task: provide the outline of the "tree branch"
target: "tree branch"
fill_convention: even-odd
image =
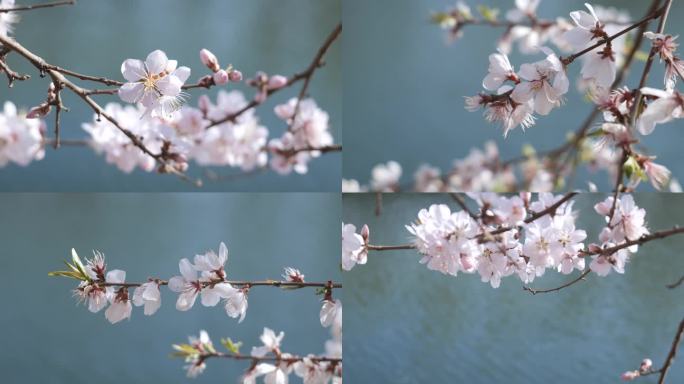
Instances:
[[[18,6],[11,8],[0,8],[0,13],[3,13],[19,11],[27,11],[45,8],[55,7],[69,5],[74,5],[76,1],[72,0],[67,0],[65,1],[59,1],[30,5],[22,6]]]

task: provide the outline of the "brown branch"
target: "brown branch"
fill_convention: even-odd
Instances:
[[[4,59],[4,55],[0,55],[0,72],[4,72],[8,80],[8,88],[12,88],[16,80],[23,81],[30,79],[30,75],[24,74],[20,74],[12,70],[7,64]]]
[[[222,282],[237,286],[249,286],[247,287],[258,286],[287,287],[296,288],[315,287],[324,288],[328,287],[337,288],[342,288],[342,283],[326,282],[296,282],[271,280],[251,281],[229,280],[220,281],[202,282],[203,287],[211,286]],[[141,286],[143,283],[138,282],[126,283],[112,283],[108,282],[94,281],[93,283],[103,287],[124,287],[128,288]],[[159,279],[150,279],[150,281],[156,281],[161,286],[168,285],[168,281]]]
[[[291,130],[294,123],[299,112],[301,102],[305,97],[311,81],[315,72],[323,63],[323,59],[326,53],[335,40],[339,37],[342,31],[342,25],[340,22],[326,39],[307,69],[304,72],[304,81],[299,93],[297,99],[291,120],[288,130]]]
[[[293,156],[298,153],[303,152],[319,152],[323,153],[338,152],[342,152],[342,145],[336,144],[332,144],[334,145],[330,145],[319,147],[306,147],[297,149],[283,150],[275,150],[275,152],[282,156],[289,157]]]
[[[666,285],[666,287],[670,289],[674,289],[678,287],[684,283],[684,276],[683,276],[675,282],[671,284]]]
[[[204,353],[199,355],[199,361],[202,362],[205,360],[212,358],[224,358],[238,360],[249,360],[255,363],[262,362],[280,362],[293,363],[301,361],[306,357],[294,356],[289,357],[273,356],[255,357],[250,355],[236,354],[230,353],[216,352],[214,353]],[[321,362],[342,363],[342,358],[335,358],[324,356],[318,357],[308,357],[308,359],[316,363]]]
[[[71,91],[83,100],[99,117],[103,117],[110,122],[125,135],[130,139],[133,144],[146,154],[150,156],[160,164],[165,172],[175,174],[183,180],[188,181],[199,186],[202,182],[189,179],[185,174],[177,170],[167,162],[163,155],[152,153],[144,144],[141,139],[127,129],[122,126],[87,94],[87,90],[78,86],[69,80],[54,66],[45,62],[45,60],[28,50],[15,40],[0,36],[0,44],[22,56],[27,60],[41,72],[49,74],[55,84],[60,84]]]
[[[475,213],[468,208],[463,198],[460,194],[456,193],[449,193],[450,197],[474,220],[477,221],[479,218]]]
[[[641,90],[646,84],[656,52],[655,47],[652,47],[643,70],[640,80],[639,85],[636,90],[635,100],[631,112],[631,117],[632,125],[635,125],[637,117],[643,97]],[[666,20],[673,0],[666,0],[665,5],[661,9],[662,12],[660,22],[656,33],[663,33]]]
[[[532,288],[528,286],[523,286],[523,290],[527,291],[534,295],[541,293],[555,292],[575,284],[581,281],[584,281],[586,277],[591,271],[591,269],[588,269],[583,272],[576,278],[555,288],[543,289],[538,289]]]
[[[655,19],[664,15],[666,16],[669,10],[669,4],[672,0],[668,0],[668,4],[650,14],[639,21],[620,31],[603,39],[592,45],[580,51],[561,59],[564,65],[568,65],[581,56],[603,45],[611,42],[615,39],[644,24],[646,24]]]
[[[387,246],[381,245],[373,245],[369,244],[365,246],[367,250],[380,251],[403,250],[416,249],[416,246],[412,244],[396,245],[391,245]]]
[[[22,6],[18,6],[11,8],[0,8],[0,13],[3,13],[19,11],[27,11],[45,8],[55,7],[67,5],[74,5],[76,1],[72,0],[67,0],[65,1],[59,1],[30,5]]]
[[[595,255],[611,255],[620,250],[626,248],[628,248],[634,245],[640,245],[658,239],[662,239],[674,235],[684,233],[684,229],[676,226],[674,228],[667,230],[660,231],[647,235],[645,235],[635,240],[629,240],[623,243],[603,249],[594,251],[586,250],[579,251],[579,257],[585,257]]]
[[[312,77],[317,68],[323,64],[323,57],[332,44],[340,34],[342,26],[339,23],[336,28],[332,32],[318,51],[312,62],[304,71],[291,76],[283,87],[274,89],[269,89],[265,92],[267,97],[283,89],[287,88],[304,79],[305,82]],[[241,115],[247,111],[259,105],[259,101],[253,99],[249,103],[239,110],[233,113],[228,115],[221,119],[213,121],[206,127],[208,128],[228,122],[234,121]],[[305,87],[302,91],[306,92]]]
[[[676,334],[667,357],[663,366],[660,370],[661,372],[658,382],[658,384],[664,384],[666,376],[676,356],[679,345],[684,334],[684,318],[680,323]]]

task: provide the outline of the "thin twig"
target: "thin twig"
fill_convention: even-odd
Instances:
[[[341,24],[338,24],[319,49],[311,64],[302,72],[296,74],[289,78],[284,87],[272,89],[268,89],[266,93],[267,97],[281,90],[289,87],[302,80],[310,79],[317,68],[322,65],[322,61],[325,54],[332,44],[339,36],[342,28]],[[259,105],[259,101],[253,99],[253,100],[239,110],[220,119],[211,122],[206,128],[208,128],[228,122],[234,121],[241,115],[247,111]]]
[[[684,274],[682,277],[675,282],[671,284],[666,285],[666,287],[670,289],[674,289],[678,287],[684,283]]]
[[[228,283],[237,286],[260,286],[283,287],[301,288],[308,287],[315,287],[324,288],[328,287],[337,288],[342,288],[342,283],[326,282],[296,282],[271,280],[251,281],[227,280],[220,281],[202,282],[203,287],[214,285],[220,283]],[[100,286],[107,287],[124,287],[128,288],[133,287],[138,287],[145,283],[138,282],[126,283],[116,283],[95,281],[94,283]],[[156,281],[161,286],[168,285],[168,280],[150,279],[150,281]]]
[[[544,289],[538,289],[532,288],[528,286],[523,286],[523,290],[527,291],[534,295],[541,293],[555,292],[575,284],[581,281],[585,280],[586,276],[591,272],[591,269],[588,269],[583,272],[576,278],[566,283],[554,288]]]
[[[203,361],[212,358],[224,358],[238,360],[250,360],[254,362],[278,362],[293,363],[301,361],[306,357],[294,356],[289,357],[273,356],[254,357],[256,356],[238,354],[219,352],[213,353],[204,353],[199,356],[199,361]],[[324,356],[318,357],[308,357],[308,359],[314,362],[328,362],[337,364],[343,362],[342,358],[335,358]]]
[[[69,5],[74,5],[76,1],[72,0],[67,0],[65,1],[60,1],[45,3],[30,5],[13,7],[11,8],[0,8],[0,13],[3,13],[19,11],[27,11],[45,8],[55,7]]]

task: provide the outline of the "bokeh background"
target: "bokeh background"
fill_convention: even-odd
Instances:
[[[449,0],[375,0],[350,0],[344,2],[343,15],[345,26],[343,68],[345,81],[343,93],[346,154],[343,166],[343,176],[366,183],[375,164],[396,159],[404,168],[403,183],[409,182],[419,165],[427,162],[444,170],[451,167],[453,160],[466,157],[471,148],[482,148],[487,139],[495,141],[503,159],[518,157],[524,144],[531,144],[539,151],[556,147],[564,141],[568,132],[576,130],[593,108],[572,85],[566,97],[566,104],[548,116],[538,118],[536,125],[523,132],[517,128],[504,140],[500,126],[485,122],[481,112],[469,112],[464,109],[464,96],[473,96],[482,90],[481,83],[487,72],[489,54],[494,53],[503,28],[472,26],[464,29],[464,37],[452,44],[447,43],[446,32],[429,22],[432,12],[448,10],[456,2]],[[674,178],[684,179],[680,144],[684,138],[684,123],[680,120],[658,127],[652,135],[643,137],[642,143],[672,170]],[[583,0],[542,1],[537,13],[543,18],[568,17],[570,11],[584,9]],[[637,0],[603,0],[593,3],[627,10],[635,21],[642,17],[651,1]],[[676,21],[684,18],[684,6],[675,2],[671,10],[667,31],[675,36],[684,32]],[[496,0],[467,0],[474,13],[479,3],[500,9],[502,14],[514,6],[512,1]],[[516,69],[523,63],[539,60],[540,56],[523,56],[514,51],[510,58]],[[662,66],[655,64],[648,84],[662,88]],[[625,83],[636,87],[644,62],[637,62]],[[611,191],[612,183],[601,173],[591,178],[602,191]],[[577,176],[574,187],[587,188],[586,181],[589,173],[583,170]],[[579,79],[579,65],[570,67],[569,76],[571,80]]]
[[[127,58],[143,59],[154,49],[163,49],[170,58],[193,69],[189,82],[194,82],[209,71],[199,61],[199,49],[207,48],[214,52],[224,66],[231,63],[248,78],[260,69],[271,74],[279,73],[288,76],[306,68],[320,45],[341,19],[341,0],[293,0],[289,2],[222,0],[187,1],[181,0],[121,1],[90,0],[79,1],[77,5],[24,12],[15,32],[18,41],[51,63],[83,73],[121,79],[120,65]],[[47,147],[46,158],[25,168],[14,165],[0,169],[0,189],[16,191],[195,191],[195,187],[176,178],[138,171],[130,175],[124,174],[88,148],[63,148],[57,151]],[[341,153],[331,153],[311,161],[309,174],[283,176],[268,172],[241,178],[212,181],[203,175],[204,168],[191,164],[190,175],[203,178],[205,185],[202,190],[259,191],[340,191]],[[326,57],[327,66],[317,72],[312,82],[309,94],[329,113],[331,130],[337,142],[341,142],[341,49],[338,41]],[[17,82],[12,90],[0,85],[0,104],[9,99],[25,109],[36,105],[45,99],[48,81],[39,79],[35,69],[14,55],[9,55],[9,63],[16,71],[32,74],[33,80],[26,82]],[[63,138],[86,138],[80,124],[92,120],[92,112],[79,100],[65,91],[64,102],[72,111],[63,115],[62,124]],[[280,136],[287,126],[272,113],[274,105],[285,102],[299,92],[299,86],[280,92],[259,108],[257,113],[264,125],[271,130],[270,138]],[[226,167],[210,169],[221,175],[239,174],[239,170]],[[248,86],[230,84],[225,90],[238,89],[245,91],[248,99],[254,94]],[[205,90],[193,90],[188,104],[195,106],[198,98]],[[110,101],[121,101],[115,96],[101,96],[96,98],[102,105]],[[48,118],[49,133],[52,134],[54,115]],[[215,87],[207,92],[214,99],[219,87]]]
[[[592,275],[585,281],[555,293],[532,295],[522,290],[522,283],[515,276],[503,279],[500,288],[494,289],[475,275],[445,276],[418,263],[419,255],[414,251],[374,252],[369,255],[368,263],[345,273],[345,379],[350,382],[435,383],[618,383],[623,370],[636,369],[644,357],[650,357],[658,369],[668,352],[678,324],[684,315],[683,288],[669,290],[664,286],[675,281],[684,274],[684,260],[681,253],[684,237],[673,237],[643,245],[628,265],[624,276],[613,273],[603,278]],[[414,194],[384,195],[382,215],[375,217],[375,200],[373,195],[344,195],[343,221],[360,226],[366,223],[370,226],[370,243],[388,245],[408,243],[410,235],[403,226],[416,219],[419,210],[435,203],[445,203],[455,210],[459,207],[446,195]],[[651,230],[664,229],[683,222],[684,214],[684,199],[676,194],[635,194],[636,203],[647,210],[647,221]],[[604,222],[592,209],[592,205],[606,197],[599,194],[584,194],[576,199],[575,209],[583,213],[576,224],[587,231],[589,241],[595,241]],[[532,285],[539,288],[555,287],[573,278],[549,271]],[[684,365],[680,359],[675,362],[666,380],[670,383],[684,383]],[[655,383],[656,378],[650,377],[638,382]]]
[[[253,194],[8,194],[0,200],[3,219],[0,223],[4,253],[0,261],[0,286],[5,293],[4,308],[0,313],[4,347],[0,350],[0,369],[5,383],[78,383],[96,381],[103,384],[132,382],[187,383],[182,359],[169,359],[172,344],[185,341],[205,328],[217,346],[221,336],[243,341],[243,352],[249,353],[252,345],[260,345],[259,338],[265,326],[285,333],[282,350],[297,354],[324,353],[324,343],[329,337],[329,329],[322,328],[319,321],[320,299],[312,289],[288,291],[265,287],[251,289],[246,319],[241,323],[228,317],[221,305],[208,309],[198,301],[189,312],[180,312],[175,309],[176,294],[162,286],[162,307],[151,318],[144,315],[141,307],[135,307],[131,319],[112,325],[104,318],[104,311],[94,314],[76,303],[70,291],[77,285],[74,280],[47,276],[47,271],[63,269],[62,259],[68,259],[73,246],[81,257],[89,257],[93,248],[105,253],[108,269],[125,269],[128,281],[144,281],[150,276],[166,278],[179,274],[178,263],[182,257],[191,258],[210,249],[217,250],[221,241],[226,242],[229,252],[227,271],[229,278],[253,280],[267,278],[278,279],[285,266],[299,267],[309,281],[340,280],[339,259],[339,220],[341,209],[339,196],[330,194],[297,194],[293,195]],[[192,382],[198,383],[236,382],[249,363],[218,359],[209,362],[205,373]],[[335,295],[342,300],[342,292],[336,289]]]

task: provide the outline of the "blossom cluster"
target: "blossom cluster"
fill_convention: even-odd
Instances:
[[[530,193],[523,193],[509,197],[492,193],[470,193],[470,197],[476,201],[480,209],[475,217],[467,211],[452,212],[447,205],[441,204],[420,210],[416,222],[405,226],[412,237],[412,245],[423,256],[419,261],[429,269],[455,276],[459,273],[478,273],[482,281],[490,283],[492,287],[498,288],[503,277],[514,275],[527,285],[550,269],[563,274],[569,274],[576,270],[584,271],[587,257],[591,256],[590,270],[600,276],[606,276],[612,271],[623,273],[630,256],[638,250],[637,244],[614,251],[604,251],[610,248],[640,238],[648,233],[645,221],[645,211],[636,205],[631,195],[623,193],[615,203],[612,196],[594,206],[594,210],[606,219],[607,224],[599,236],[599,243],[584,244],[587,236],[585,231],[576,227],[577,212],[573,211],[573,201],[561,201],[562,197],[542,192],[534,201]],[[369,249],[368,240],[363,240],[348,223],[342,230],[342,265],[347,271],[357,264],[358,255],[367,253]]]
[[[254,107],[265,100],[266,95],[289,84],[286,77],[279,75],[269,76],[261,72],[247,83],[256,88],[258,93],[250,102],[241,91],[219,90],[214,103],[207,95],[200,95],[196,108],[184,104],[189,95],[182,90],[191,73],[189,67],[179,66],[176,60],[170,60],[162,50],[154,50],[145,60],[127,59],[122,63],[121,72],[126,81],[118,90],[118,95],[128,106],[113,102],[105,104],[104,111],[113,121],[96,113],[91,121],[81,125],[89,135],[89,144],[96,152],[104,154],[107,161],[128,174],[137,168],[150,173],[156,169],[156,159],[143,151],[139,144],[165,160],[166,166],[180,172],[186,171],[191,160],[202,166],[221,166],[236,167],[246,172],[268,166],[270,157],[270,167],[280,174],[307,173],[309,161],[321,154],[317,149],[331,145],[334,141],[329,129],[329,116],[310,98],[303,99],[293,98],[275,107],[275,114],[289,125],[281,137],[269,140],[269,130],[259,122]],[[53,86],[48,101],[32,109],[28,117],[24,114],[17,116],[13,108],[7,107],[0,121],[0,128],[17,133],[8,132],[0,153],[11,152],[11,159],[23,165],[42,158],[44,141],[37,127],[44,128],[45,124],[41,119],[47,115],[56,101]],[[231,66],[221,70],[217,58],[204,48],[200,53],[200,60],[215,73],[200,79],[199,86],[206,87],[241,81],[243,75]],[[131,135],[139,139],[139,143],[132,142]],[[159,172],[171,171],[160,167]]]
[[[557,169],[557,165],[547,157],[536,152],[532,147],[528,146],[523,149],[524,154],[517,162],[506,161],[500,157],[498,146],[492,141],[487,141],[483,149],[473,148],[466,157],[454,160],[451,168],[445,171],[429,164],[421,164],[413,175],[413,182],[409,184],[401,184],[402,166],[393,160],[385,164],[379,164],[372,169],[371,178],[368,184],[363,184],[354,179],[344,179],[342,183],[342,191],[346,193],[356,193],[369,191],[380,192],[397,192],[408,189],[418,192],[435,192],[458,191],[483,192],[483,191],[508,192],[523,190],[534,192],[550,192],[558,186],[554,181],[554,172],[559,172],[558,181],[569,174],[569,169]],[[607,136],[601,140],[591,139],[583,140],[579,147],[579,159],[586,164],[591,172],[605,171],[613,180],[618,172],[619,154],[609,145],[604,145]],[[653,163],[651,158],[641,157],[643,163],[635,163],[635,170],[630,187],[635,187],[645,176],[656,186],[659,179],[665,186],[669,178],[669,171],[658,168],[658,164]],[[669,187],[673,190],[679,187],[676,180],[669,179]],[[593,183],[588,183],[587,189],[594,192],[597,188]],[[639,173],[640,166],[644,169],[643,173]],[[665,172],[664,178],[659,171]]]
[[[544,44],[551,42],[563,52],[578,52],[593,46],[602,41],[607,41],[579,57],[582,61],[580,89],[595,92],[609,92],[616,77],[617,67],[623,59],[627,34],[607,40],[622,30],[629,20],[629,16],[616,10],[586,4],[588,12],[580,10],[569,13],[571,22],[562,18],[546,23],[534,22],[539,1],[516,1],[516,8],[507,13],[507,20],[513,24],[528,21],[531,25],[514,25],[499,43],[499,52],[490,55],[488,73],[482,83],[484,88],[493,94],[482,93],[476,96],[466,98],[466,110],[475,111],[484,105],[486,121],[502,123],[504,135],[517,126],[526,128],[534,124],[534,114],[547,115],[555,108],[561,105],[570,83],[566,73],[566,67],[569,63],[564,61]],[[543,51],[545,58],[535,62],[522,64],[517,72],[507,57],[512,41],[518,40],[521,53],[531,54]]]
[[[227,279],[227,274],[224,267],[228,257],[228,250],[225,244],[221,243],[217,254],[213,250],[194,256],[193,262],[186,258],[181,259],[179,265],[180,275],[173,277],[167,281],[150,278],[145,284],[126,283],[126,272],[122,270],[107,270],[104,256],[95,250],[93,257],[83,262],[72,248],[72,263],[66,263],[71,270],[53,272],[49,275],[70,277],[80,281],[79,285],[73,292],[80,302],[84,302],[91,312],[96,313],[106,307],[105,316],[112,324],[131,317],[133,306],[143,306],[145,315],[153,315],[161,306],[160,286],[167,285],[171,291],[178,293],[175,308],[180,311],[191,310],[199,295],[202,306],[213,307],[222,302],[227,315],[242,322],[246,316],[250,283],[231,284]],[[332,299],[332,292],[328,292],[321,308],[321,322],[327,327],[341,309],[341,302]],[[284,271],[283,277],[285,282],[304,283],[304,275],[297,269],[287,267]],[[135,287],[132,296],[129,291],[131,287]]]
[[[311,354],[301,357],[282,351],[281,344],[285,335],[282,331],[278,333],[269,328],[265,327],[260,338],[263,345],[252,347],[249,357],[255,358],[254,362],[241,378],[240,382],[244,384],[253,384],[262,376],[265,383],[282,384],[288,383],[293,373],[302,379],[304,383],[318,384],[341,383],[342,362],[337,361],[319,360],[323,358],[328,359],[341,359],[341,346],[329,347],[330,342],[326,342],[326,354],[321,356]],[[205,330],[201,330],[198,337],[190,336],[188,344],[174,344],[175,355],[185,359],[187,376],[193,379],[205,371],[207,359],[216,356],[225,356],[218,353],[211,339]],[[234,342],[229,338],[221,339],[221,343],[231,354],[227,356],[241,356],[239,350],[242,344],[241,342]],[[265,362],[262,358],[273,358],[274,362]]]

